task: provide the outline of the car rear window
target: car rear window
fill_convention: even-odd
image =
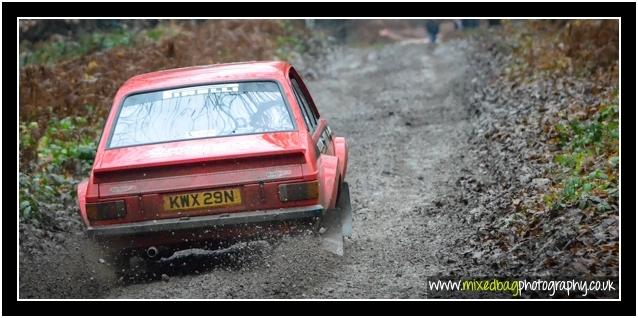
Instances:
[[[203,85],[137,94],[126,97],[118,114],[109,143],[110,148],[202,138],[283,131],[289,131],[294,129],[292,118],[288,107],[283,98],[278,85],[270,81],[249,82]]]

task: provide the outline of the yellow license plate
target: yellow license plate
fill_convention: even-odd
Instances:
[[[165,195],[163,197],[163,203],[165,212],[166,211],[212,208],[218,208],[239,205],[242,203],[241,192],[239,188],[233,188],[231,189],[226,189],[200,192]]]

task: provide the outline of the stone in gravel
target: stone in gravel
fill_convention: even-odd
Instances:
[[[539,190],[543,190],[547,188],[549,185],[551,181],[549,179],[545,178],[536,178],[532,180],[532,184],[535,188]]]
[[[167,274],[162,274],[161,277],[162,280],[166,282],[167,282],[171,279],[170,278]]]
[[[480,251],[472,253],[472,257],[475,259],[479,259],[482,258],[482,257],[484,253]]]
[[[104,264],[105,262],[105,260],[101,258],[99,258],[98,261],[99,263]]]
[[[531,179],[531,175],[529,174],[525,174],[518,177],[519,182],[523,184],[527,184]]]
[[[54,239],[59,243],[64,242],[66,238],[64,234],[62,233],[58,233],[54,235]]]

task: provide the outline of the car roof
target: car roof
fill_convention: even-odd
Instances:
[[[120,88],[119,95],[127,95],[134,92],[157,90],[167,88],[186,86],[218,82],[225,82],[240,81],[254,79],[279,79],[285,77],[288,70],[291,66],[289,63],[281,61],[250,61],[252,62],[231,63],[188,67],[164,70],[160,71],[147,73],[135,76],[126,81]]]

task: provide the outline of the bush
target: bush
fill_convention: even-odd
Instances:
[[[513,49],[516,59],[512,69],[511,78],[518,77],[530,76],[536,73],[546,73],[555,74],[559,76],[574,75],[585,77],[603,76],[609,79],[617,78],[619,45],[618,32],[619,28],[618,21],[612,20],[564,20],[551,22],[547,20],[530,20],[525,22],[525,28],[521,29],[514,27],[511,23],[505,24],[507,33],[512,35],[516,40]]]
[[[30,172],[20,171],[19,176],[19,202],[20,216],[23,221],[39,224],[43,223],[50,224],[51,216],[43,211],[62,209],[74,202],[76,196],[75,187],[82,176],[86,176],[90,170],[97,146],[97,132],[95,128],[87,125],[86,120],[81,117],[66,117],[59,120],[52,119],[42,137],[37,140],[38,125],[34,122],[28,124],[20,123],[20,151],[34,149],[34,143],[36,152],[32,157]]]
[[[600,107],[596,113],[589,119],[571,121],[568,125],[562,124],[557,124],[555,129],[557,133],[554,141],[560,146],[561,151],[553,157],[558,166],[555,179],[559,182],[554,191],[546,195],[544,200],[547,205],[553,208],[563,207],[576,204],[581,208],[594,207],[599,211],[611,210],[611,205],[618,204],[618,197],[619,125],[619,113],[617,103]]]
[[[112,30],[102,32],[98,31],[81,36],[75,40],[64,37],[59,37],[53,41],[37,43],[33,45],[26,41],[20,44],[20,65],[24,66],[32,64],[50,64],[65,60],[77,58],[87,54],[122,46],[129,47],[147,40],[154,41],[160,40],[165,33],[162,27],[158,26],[150,29],[143,33],[136,33],[124,28],[116,28]]]

